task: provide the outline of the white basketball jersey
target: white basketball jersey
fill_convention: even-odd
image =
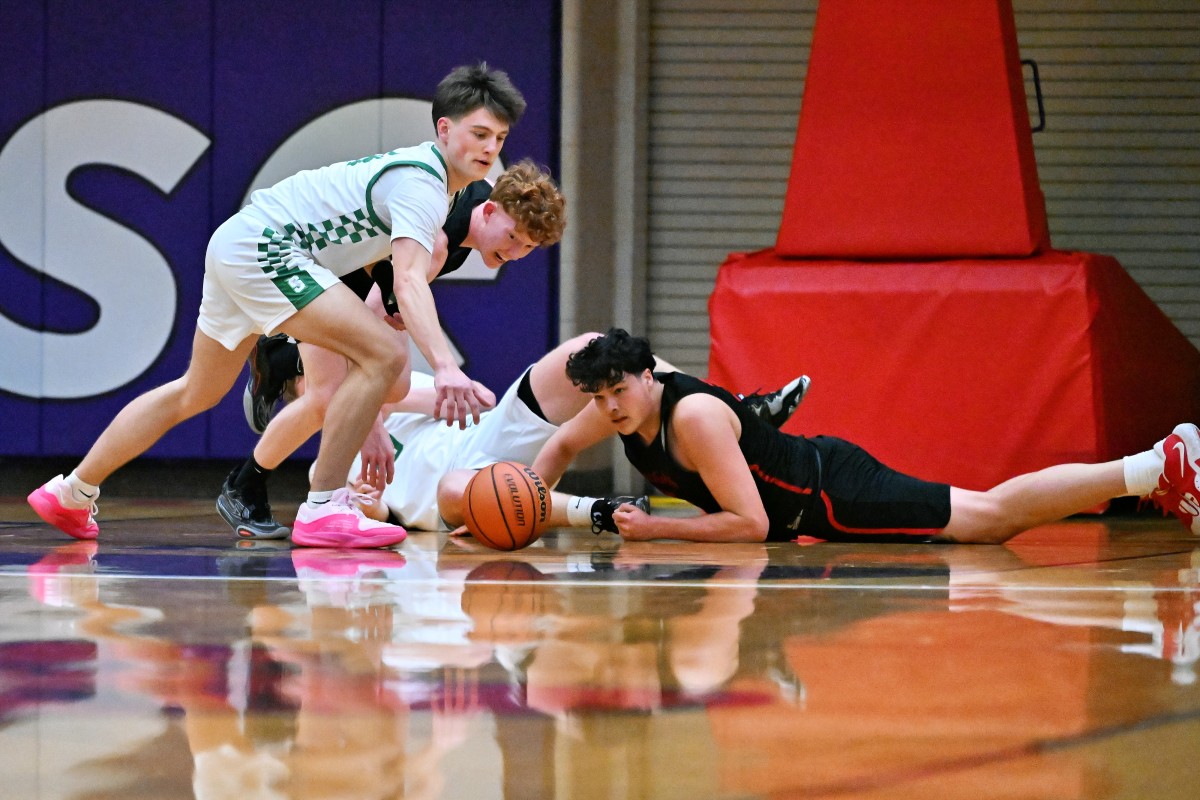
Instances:
[[[279,249],[271,257],[285,263],[291,248],[304,249],[314,261],[339,276],[389,257],[392,238],[413,238],[432,252],[437,232],[441,230],[448,212],[448,177],[446,163],[432,141],[416,146],[300,172],[250,196],[250,207],[273,224],[266,237]]]
[[[494,408],[482,414],[480,422],[462,429],[425,415],[414,413],[392,413],[384,421],[395,449],[395,477],[383,492],[383,501],[406,527],[424,530],[444,529],[437,505],[437,485],[443,475],[454,469],[477,469],[500,460],[511,460],[530,465],[557,427],[535,414],[518,396],[518,380],[508,389]],[[412,387],[433,387],[433,377],[413,371]],[[349,475],[352,481],[361,470],[361,457],[357,457]]]

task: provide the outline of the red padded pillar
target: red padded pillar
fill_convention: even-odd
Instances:
[[[928,259],[952,257],[1025,257],[1049,246],[1044,203],[1038,181],[1010,0],[820,0],[784,212],[775,250],[780,256],[861,259]]]
[[[813,386],[787,432],[837,435],[859,443],[894,468],[922,477],[983,490],[1013,476],[1059,463],[1105,461],[1149,447],[1179,422],[1200,419],[1200,354],[1111,256],[1053,251],[1028,259],[877,263],[840,261],[798,262],[764,252],[734,255],[722,266],[710,304],[712,341],[709,379],[732,390],[746,392],[780,385],[801,372],[812,376]]]

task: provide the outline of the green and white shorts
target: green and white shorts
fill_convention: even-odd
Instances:
[[[247,207],[218,227],[211,238],[206,252],[202,299],[198,319],[199,329],[231,351],[252,333],[271,334],[286,320],[328,288],[340,282],[338,277],[312,259],[311,255],[293,240],[290,232],[276,230],[272,223]]]

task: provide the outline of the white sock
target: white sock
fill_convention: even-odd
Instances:
[[[1158,486],[1158,479],[1163,470],[1164,462],[1164,456],[1152,449],[1141,453],[1123,458],[1123,465],[1127,496],[1144,496],[1155,490]]]
[[[100,491],[99,487],[82,481],[73,470],[65,479],[65,481],[70,490],[70,499],[80,507],[85,507],[89,506],[97,500]]]
[[[308,505],[315,507],[330,502],[335,491],[331,490],[329,491],[309,491],[307,498]]]
[[[574,496],[568,501],[567,510],[568,524],[573,527],[586,526],[591,524],[591,509],[597,498],[590,497]]]

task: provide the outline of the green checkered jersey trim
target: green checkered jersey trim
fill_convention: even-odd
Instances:
[[[333,244],[357,243],[376,236],[390,233],[389,229],[377,221],[372,223],[368,209],[362,208],[335,218],[316,223],[306,223],[297,240],[300,245],[312,251],[320,250]],[[299,231],[294,224],[289,224],[284,231],[289,235],[295,235]]]
[[[257,260],[263,272],[267,274],[292,305],[299,310],[318,296],[323,290],[307,271],[291,265],[292,252],[297,241],[293,237],[296,230],[295,226],[289,224],[282,233],[268,227],[263,229],[262,238],[259,243]]]
[[[373,187],[385,172],[396,167],[417,167],[430,174],[440,182],[445,183],[444,177],[433,167],[423,162],[407,160],[386,164],[370,179],[366,187],[363,207],[337,217],[314,223],[303,223],[303,230],[295,223],[288,224],[283,231],[287,235],[296,237],[295,241],[301,246],[311,251],[318,251],[335,244],[357,243],[381,235],[390,235],[392,229],[376,215],[371,198]],[[393,151],[387,154],[382,154],[348,162],[348,166],[374,161],[397,153]],[[444,166],[446,162],[435,148],[434,153]]]
[[[396,167],[415,167],[429,174],[439,183],[445,185],[448,179],[438,168],[446,169],[446,162],[435,146],[427,149],[406,148],[347,162],[332,169],[349,169],[333,177],[336,182],[356,184],[348,194],[342,194],[344,204],[350,197],[362,204],[351,209],[339,208],[335,216],[323,220],[293,216],[291,221],[277,217],[270,227],[264,228],[258,245],[257,264],[298,308],[320,293],[319,286],[308,273],[307,258],[336,245],[347,247],[346,254],[369,255],[381,246],[380,239],[390,237],[392,226],[380,219],[372,205],[371,193],[383,174]],[[302,181],[300,185],[282,190],[278,198],[266,197],[266,207],[278,213],[291,204],[289,192],[295,192],[301,207],[306,204],[301,196],[306,184]],[[296,259],[301,253],[306,257],[296,267]],[[334,263],[344,255],[334,255]]]

